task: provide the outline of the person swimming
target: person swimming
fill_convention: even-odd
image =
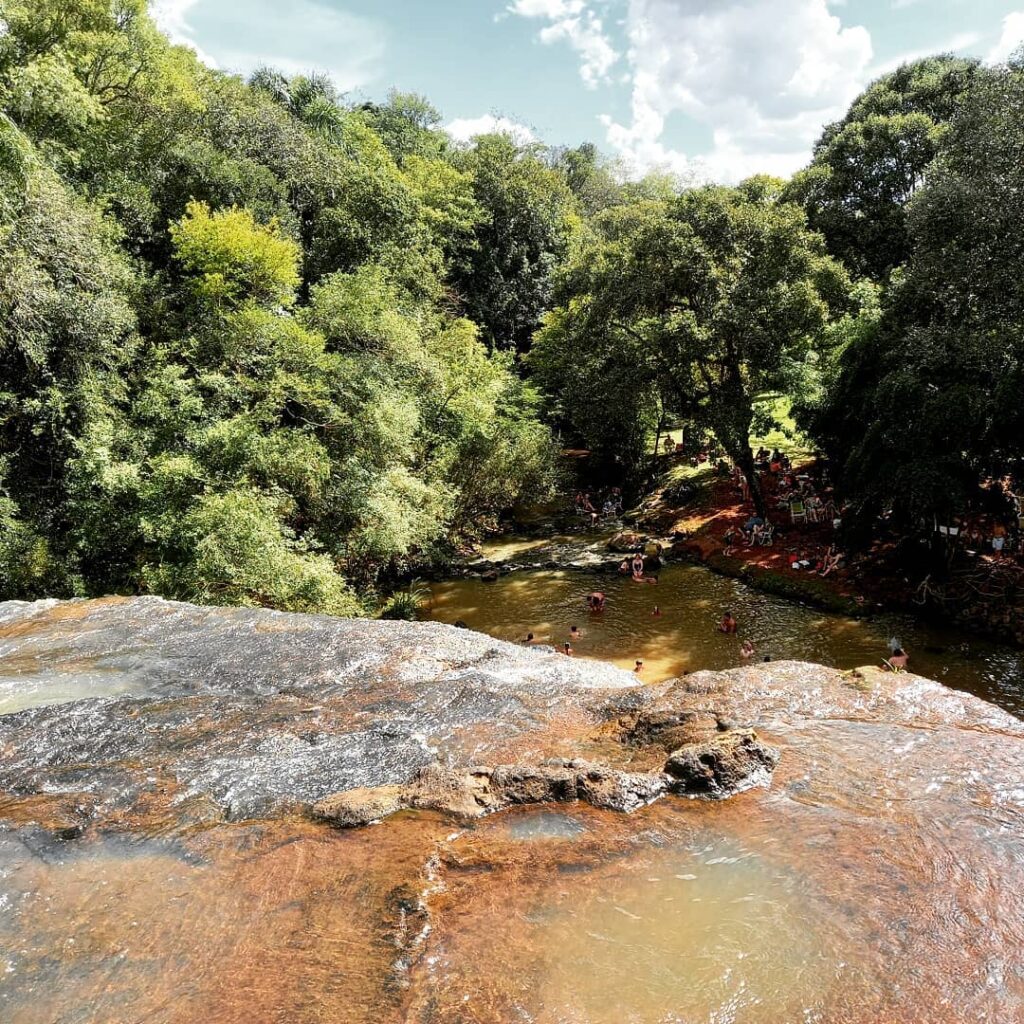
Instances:
[[[592,592],[586,599],[589,609],[593,612],[601,612],[605,609],[606,595],[602,592]]]
[[[639,673],[643,671],[644,665],[643,659],[636,659],[634,669],[634,673]]]
[[[731,611],[726,611],[721,621],[718,626],[718,631],[728,634],[735,634],[738,629],[738,622]]]
[[[897,646],[893,651],[890,657],[885,663],[891,671],[896,672],[905,671],[909,660],[909,656],[901,646]]]
[[[575,641],[579,640],[582,635],[580,630],[577,625],[572,625],[570,629],[570,640]]]
[[[748,639],[743,641],[740,651],[741,658],[745,660],[749,660],[755,656],[755,648],[753,643]]]
[[[662,612],[659,605],[656,605],[651,613],[653,617],[662,617]]]
[[[563,653],[567,656],[573,656],[575,652],[574,651],[569,641],[565,641],[563,645]]]
[[[528,645],[535,643],[535,637],[533,632],[528,632],[526,637],[524,643]]]

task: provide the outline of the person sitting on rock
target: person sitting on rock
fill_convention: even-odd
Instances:
[[[642,579],[644,572],[644,559],[642,554],[637,552],[632,561],[632,572],[634,579]]]
[[[738,622],[731,611],[726,611],[718,627],[718,631],[728,634],[735,634],[738,629]]]

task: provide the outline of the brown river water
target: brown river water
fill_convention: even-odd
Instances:
[[[740,644],[747,638],[755,644],[756,660],[801,660],[845,669],[878,664],[889,655],[891,639],[897,639],[911,655],[910,670],[981,697],[1024,718],[1024,651],[954,630],[929,625],[908,615],[883,614],[856,620],[759,592],[741,582],[693,565],[673,564],[661,571],[657,585],[637,583],[621,576],[576,569],[514,572],[490,583],[474,578],[438,583],[431,588],[426,611],[428,618],[451,624],[461,620],[472,629],[518,643],[533,631],[536,641],[561,647],[576,624],[583,635],[572,644],[577,657],[600,659],[632,671],[638,658],[644,661],[642,680],[653,682],[701,669],[725,669],[741,665]],[[526,554],[541,541],[506,541],[484,550],[494,559]],[[740,623],[737,636],[722,635],[716,628],[725,610],[731,610]],[[595,589],[607,593],[606,611],[590,615],[584,598]]]
[[[491,585],[467,580],[435,587],[432,614],[514,638],[529,629],[558,638],[576,620],[584,631],[578,659],[522,650],[465,631],[131,601],[0,612],[0,693],[24,711],[0,716],[0,1020],[5,1024],[733,1024],[1018,1024],[1024,1013],[1024,727],[1005,711],[913,676],[851,675],[781,661],[794,655],[846,667],[875,660],[895,626],[921,672],[928,657],[956,687],[994,693],[1006,708],[1020,699],[1010,651],[931,633],[900,620],[854,623],[765,598],[698,569],[674,567],[653,587],[612,580],[603,617],[578,614],[596,576],[584,572],[514,574]],[[367,828],[339,831],[308,819],[304,802],[347,787],[399,781],[427,758],[475,764],[571,753],[629,759],[598,727],[622,695],[640,695],[655,708],[709,707],[753,727],[783,754],[771,784],[718,803],[667,797],[628,816],[579,804],[513,808],[476,821],[408,810]],[[645,657],[647,682],[682,671],[735,666],[737,641],[712,629],[725,604],[772,661],[725,676],[698,672],[687,686],[614,689],[635,681],[586,659]]]

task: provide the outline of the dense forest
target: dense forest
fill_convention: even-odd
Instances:
[[[788,182],[759,176],[732,187],[696,185],[656,174],[634,182],[590,145],[558,150],[490,134],[457,146],[443,130],[441,115],[421,96],[392,93],[384,103],[351,102],[317,74],[289,78],[267,68],[245,80],[210,69],[158,33],[142,0],[4,0],[0,15],[0,598],[147,592],[196,601],[357,614],[374,608],[387,583],[493,526],[510,505],[543,497],[557,486],[560,445],[587,447],[594,477],[635,488],[643,478],[658,427],[685,421],[709,432],[759,491],[749,442],[787,397],[800,427],[829,459],[855,533],[883,515],[906,526],[977,503],[986,483],[1018,473],[1024,440],[1024,57],[997,68],[950,56],[919,60],[878,79],[819,140],[809,166]]]

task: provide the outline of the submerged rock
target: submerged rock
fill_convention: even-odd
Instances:
[[[630,554],[642,548],[647,539],[646,535],[627,530],[616,534],[608,540],[607,547],[609,551],[621,554]]]

